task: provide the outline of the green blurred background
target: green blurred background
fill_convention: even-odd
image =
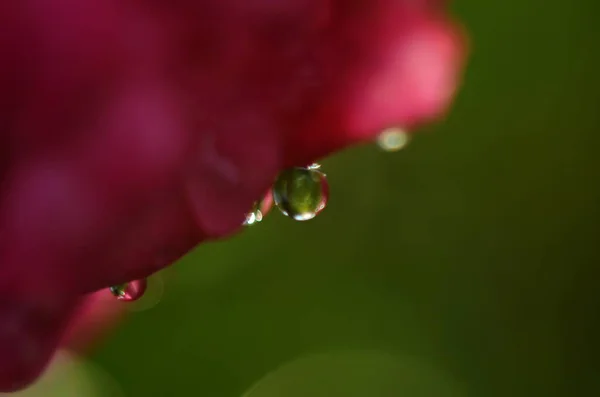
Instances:
[[[203,245],[163,275],[164,293],[155,308],[132,314],[98,350],[92,360],[111,376],[125,396],[188,396],[241,397],[254,385],[247,397],[387,397],[600,396],[600,295],[596,268],[600,266],[600,125],[600,3],[596,0],[455,0],[453,9],[471,34],[471,55],[463,87],[447,120],[420,131],[403,151],[389,155],[374,145],[350,149],[323,162],[332,190],[329,207],[312,222],[299,223],[274,213],[232,240]]]

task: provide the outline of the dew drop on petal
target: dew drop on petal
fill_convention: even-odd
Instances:
[[[273,198],[276,205],[283,214],[299,221],[309,220],[315,217],[318,213],[324,209],[327,203],[329,191],[326,175],[317,168],[310,166],[305,168],[297,167],[288,169],[279,174],[273,186]]]
[[[263,197],[262,199],[255,202],[252,208],[246,215],[245,222],[244,220],[243,225],[247,226],[255,224],[262,221],[272,207],[273,203],[273,195],[270,189]]]
[[[143,296],[147,286],[146,278],[125,283],[109,287],[110,292],[118,299],[124,301],[135,301]]]
[[[398,151],[405,147],[409,143],[410,139],[409,135],[406,131],[401,128],[397,127],[393,127],[384,130],[378,135],[377,139],[377,143],[379,147],[385,151],[392,152]]]

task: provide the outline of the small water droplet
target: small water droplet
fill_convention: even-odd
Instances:
[[[405,147],[409,143],[410,139],[409,135],[406,131],[401,128],[397,127],[393,127],[384,130],[380,133],[377,139],[377,143],[381,149],[390,152],[398,151]]]
[[[312,170],[317,170],[321,168],[321,165],[317,163],[313,163],[309,165],[308,164],[307,169]]]
[[[245,220],[242,224],[247,226],[255,224],[262,221],[272,207],[273,203],[273,195],[270,189],[261,200],[255,202],[250,212],[247,213]]]
[[[273,198],[275,203],[283,214],[299,221],[309,220],[315,217],[318,213],[324,209],[327,203],[329,191],[326,175],[317,168],[310,166],[305,168],[299,167],[290,168],[280,173],[273,187]]]
[[[148,310],[158,305],[162,298],[164,293],[164,282],[160,273],[156,273],[146,279],[146,286],[145,291],[142,297],[136,301],[128,305],[127,304],[127,309],[133,312],[138,312]]]
[[[147,286],[146,278],[125,283],[109,287],[110,292],[118,299],[124,301],[135,301],[143,296]]]

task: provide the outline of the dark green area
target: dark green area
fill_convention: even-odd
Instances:
[[[471,33],[471,56],[463,87],[447,120],[418,134],[405,150],[390,155],[372,146],[351,149],[325,161],[322,167],[329,177],[331,196],[328,208],[314,220],[300,224],[273,212],[261,223],[229,241],[202,246],[174,267],[166,283],[164,298],[155,308],[130,316],[96,355],[97,361],[119,381],[128,396],[182,396],[241,397],[256,381],[286,362],[310,353],[365,350],[386,352],[399,360],[399,364],[373,364],[373,359],[331,360],[335,364],[297,366],[295,375],[281,374],[282,385],[260,387],[249,397],[314,397],[319,389],[334,397],[375,397],[392,395],[400,397],[553,397],[600,396],[600,294],[598,277],[600,264],[600,66],[600,3],[596,0],[456,0],[453,7]]]

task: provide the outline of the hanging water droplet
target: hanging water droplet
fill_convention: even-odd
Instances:
[[[328,183],[325,174],[316,168],[310,166],[305,168],[297,167],[288,169],[279,174],[273,186],[273,198],[275,203],[283,214],[296,220],[301,221],[312,219],[321,211],[325,208],[328,198]]]
[[[143,296],[138,300],[127,305],[127,309],[134,312],[144,311],[152,308],[159,304],[163,296],[165,288],[162,273],[156,273],[146,279],[146,287]]]
[[[272,207],[273,203],[273,195],[270,189],[265,196],[259,201],[255,202],[250,212],[246,213],[246,218],[242,225],[249,226],[262,221],[263,219]]]
[[[117,299],[125,301],[133,301],[137,300],[143,296],[146,289],[147,283],[146,279],[141,279],[126,283],[113,286],[109,288],[110,291]]]
[[[409,142],[410,138],[409,134],[401,128],[397,127],[392,127],[382,131],[377,138],[377,143],[381,149],[390,152],[398,151],[405,147]]]

